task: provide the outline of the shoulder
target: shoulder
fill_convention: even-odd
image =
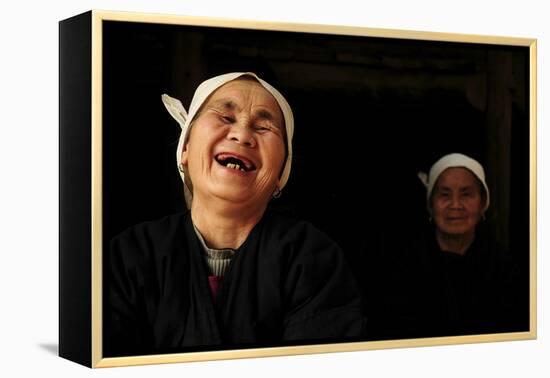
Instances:
[[[488,226],[483,225],[477,229],[475,247],[476,251],[480,256],[479,258],[487,265],[496,270],[496,272],[503,274],[515,274],[516,267],[512,256],[509,250],[495,238]]]
[[[310,222],[272,210],[266,213],[264,217],[264,227],[268,229],[268,231],[280,237],[285,240],[297,241],[297,239],[301,239],[309,237],[314,237],[326,241],[332,241],[328,235],[319,229]]]
[[[183,212],[166,216],[156,220],[142,222],[127,228],[111,239],[110,244],[110,253],[113,257],[131,261],[135,259],[141,261],[159,257],[170,252],[174,244],[184,240],[185,236],[185,223],[188,216],[188,212]]]
[[[499,242],[492,231],[487,224],[480,224],[477,228],[473,248],[485,258],[495,262],[506,261],[509,259],[510,255],[508,249],[505,248],[504,245]]]
[[[154,220],[141,222],[126,228],[112,239],[113,241],[120,240],[129,240],[133,238],[150,238],[154,239],[163,238],[175,233],[177,233],[178,229],[184,225],[188,212],[180,213],[173,214]]]
[[[263,222],[263,233],[271,245],[278,245],[280,251],[285,251],[296,257],[313,257],[318,258],[322,256],[331,257],[340,257],[343,255],[341,249],[335,241],[325,233],[308,221],[299,219],[275,211],[271,211],[265,215]]]

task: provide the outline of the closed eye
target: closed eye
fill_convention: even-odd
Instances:
[[[220,118],[223,122],[228,124],[230,123],[234,123],[235,121],[236,120],[232,117],[228,116],[220,116]]]

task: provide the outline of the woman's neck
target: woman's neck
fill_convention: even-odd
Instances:
[[[203,237],[208,247],[216,249],[221,249],[228,248],[237,249],[243,244],[254,227],[260,220],[265,210],[249,211],[241,207],[237,209],[225,206],[216,206],[210,201],[201,201],[194,197],[191,207],[191,213],[192,221]]]
[[[436,228],[436,239],[440,249],[445,252],[449,252],[461,255],[464,255],[473,242],[475,238],[475,231],[469,233],[457,235],[447,234],[440,231]]]

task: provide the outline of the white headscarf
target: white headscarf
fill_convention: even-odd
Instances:
[[[486,201],[483,211],[486,211],[489,206],[490,199],[489,198],[489,190],[485,180],[485,173],[483,168],[479,162],[465,155],[458,153],[453,153],[444,156],[434,163],[429,172],[429,175],[423,172],[419,172],[418,176],[427,189],[427,199],[428,209],[431,213],[430,200],[433,188],[439,177],[446,169],[454,167],[462,167],[471,171],[483,185],[486,195]]]
[[[255,74],[251,72],[236,72],[225,74],[211,78],[205,81],[198,86],[195,92],[189,108],[189,112],[186,111],[180,101],[165,94],[162,95],[162,100],[167,110],[180,125],[182,132],[181,132],[177,149],[177,164],[181,178],[184,184],[184,191],[187,207],[190,208],[192,196],[192,192],[185,180],[185,174],[180,168],[182,153],[190,133],[190,126],[200,108],[209,96],[217,89],[223,85],[242,76],[250,76],[257,80],[276,100],[284,116],[286,132],[286,138],[287,156],[283,171],[280,178],[279,190],[283,189],[287,182],[291,171],[292,153],[292,141],[294,129],[294,120],[292,111],[289,104],[280,92]]]

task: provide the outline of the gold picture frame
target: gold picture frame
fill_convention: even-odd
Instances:
[[[60,356],[90,367],[105,367],[305,354],[455,344],[536,339],[536,183],[536,55],[537,43],[536,39],[425,32],[328,25],[279,23],[166,15],[100,11],[95,10],[60,22],[60,295]],[[526,108],[523,113],[529,130],[512,131],[525,133],[526,146],[521,147],[522,165],[519,169],[529,180],[522,183],[523,192],[521,213],[526,224],[525,238],[521,239],[521,246],[525,246],[528,237],[528,262],[529,298],[529,325],[526,331],[505,333],[389,340],[367,340],[354,342],[205,351],[139,356],[103,357],[103,253],[109,228],[105,224],[105,182],[106,156],[112,156],[110,146],[105,146],[105,125],[109,120],[105,117],[123,92],[119,87],[109,87],[113,73],[105,73],[112,58],[105,55],[107,39],[113,36],[104,32],[107,24],[146,26],[175,29],[181,27],[213,28],[230,31],[283,33],[287,36],[299,35],[328,36],[377,41],[372,54],[379,54],[384,48],[384,40],[389,44],[414,42],[420,44],[440,43],[460,47],[466,51],[470,45],[483,50],[483,46],[510,47],[526,58],[523,86]],[[382,70],[390,66],[406,66],[410,76],[434,78],[437,67],[407,65],[406,57],[393,61],[366,61],[364,56],[353,56],[345,52],[334,59],[347,64],[371,64]],[[238,53],[251,61],[258,56],[275,54],[279,60],[281,51],[264,51],[242,48]],[[509,156],[509,145],[499,148],[498,144],[490,154]],[[460,57],[453,61],[457,70],[464,69],[470,62],[460,63]],[[76,156],[83,156],[85,170],[74,164]],[[511,185],[509,176],[507,182],[493,181],[490,186]],[[193,55],[193,46],[180,41],[180,49],[187,48]],[[494,128],[499,127],[498,119],[484,120]],[[285,66],[285,73],[291,81],[293,67]],[[496,230],[507,241],[506,226]],[[326,64],[326,58],[319,49],[319,64]],[[181,82],[182,78],[172,71],[169,78]],[[471,101],[487,101],[486,95],[480,95]],[[333,80],[350,80],[355,74]],[[475,92],[477,82],[471,82],[469,87]],[[500,199],[501,203],[510,203],[510,197]],[[394,85],[408,85],[405,79]],[[154,94],[159,100],[160,105],[160,92]],[[463,80],[461,75],[453,83]]]

